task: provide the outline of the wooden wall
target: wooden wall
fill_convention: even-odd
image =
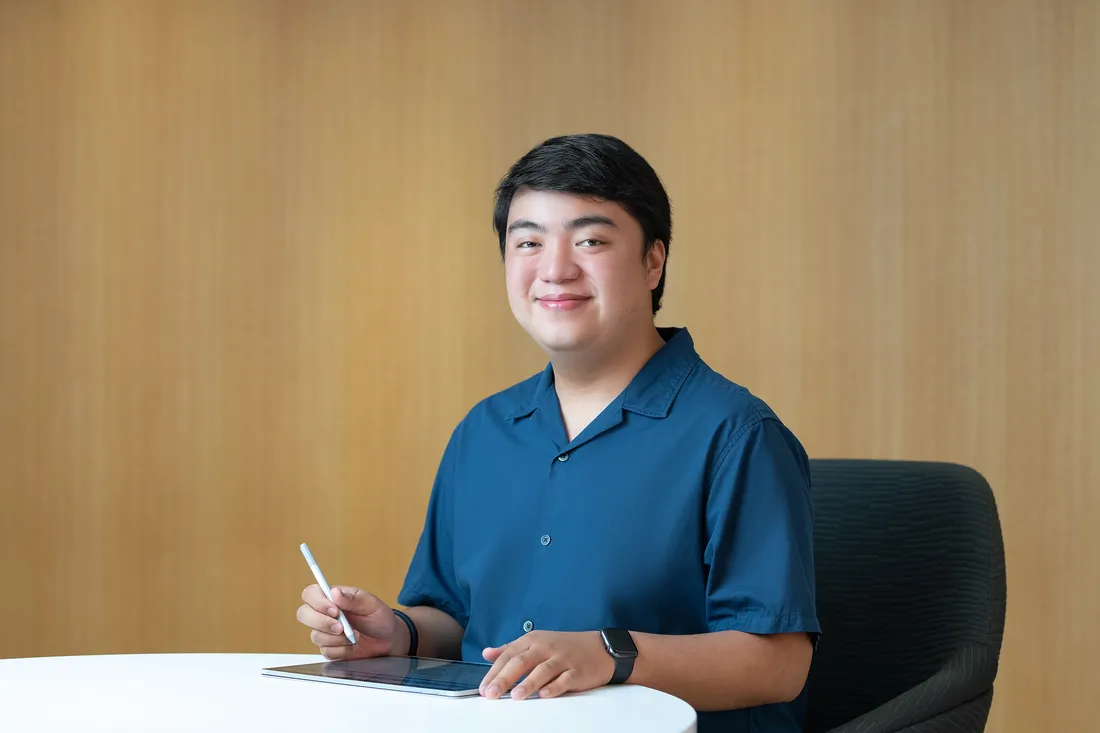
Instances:
[[[308,540],[332,581],[364,585],[393,601],[419,529],[431,479],[449,431],[475,401],[540,369],[544,359],[510,318],[490,223],[492,186],[510,163],[539,140],[563,132],[608,131],[633,143],[660,171],[674,200],[675,222],[663,324],[689,324],[704,358],[772,403],[814,455],[953,460],[976,466],[994,485],[1006,537],[1009,579],[1008,628],[990,731],[1002,733],[1091,728],[1100,654],[1100,488],[1100,2],[1039,0],[864,2],[312,2],[0,0],[0,558],[0,656],[157,651],[310,651],[293,612],[310,578],[296,545]]]

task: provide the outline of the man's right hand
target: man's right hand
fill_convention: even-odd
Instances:
[[[311,629],[310,641],[318,646],[322,655],[329,660],[353,659],[404,654],[408,648],[408,629],[390,607],[372,594],[358,588],[343,586],[332,586],[333,602],[329,601],[316,583],[303,589],[302,597],[304,604],[298,607],[297,620]],[[337,612],[337,607],[344,612],[346,618],[356,632],[357,642],[354,647],[344,634]]]

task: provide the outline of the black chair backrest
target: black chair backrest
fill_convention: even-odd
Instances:
[[[982,476],[972,469],[956,464],[896,461],[815,459],[810,462],[815,516],[815,562],[818,612],[823,631],[808,680],[807,733],[827,730],[854,719],[921,683],[942,667],[948,658],[971,646],[993,659],[967,675],[980,675],[979,687],[991,688],[1003,634],[1005,594],[1005,570],[1001,530],[991,489]]]

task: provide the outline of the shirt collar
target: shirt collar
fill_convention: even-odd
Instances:
[[[687,328],[662,328],[657,329],[666,343],[655,353],[628,385],[623,396],[623,409],[654,418],[663,418],[667,416],[674,400],[690,373],[700,359]],[[515,408],[508,414],[507,419],[513,420],[531,415],[553,391],[554,377],[552,365],[548,363],[533,386],[520,396]]]

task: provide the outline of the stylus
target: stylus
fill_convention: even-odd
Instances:
[[[331,589],[306,543],[302,543],[300,546],[301,551],[313,574],[318,584],[329,601],[332,601]],[[357,643],[355,633],[342,610],[338,608],[338,616],[343,628],[345,635],[353,645]]]

